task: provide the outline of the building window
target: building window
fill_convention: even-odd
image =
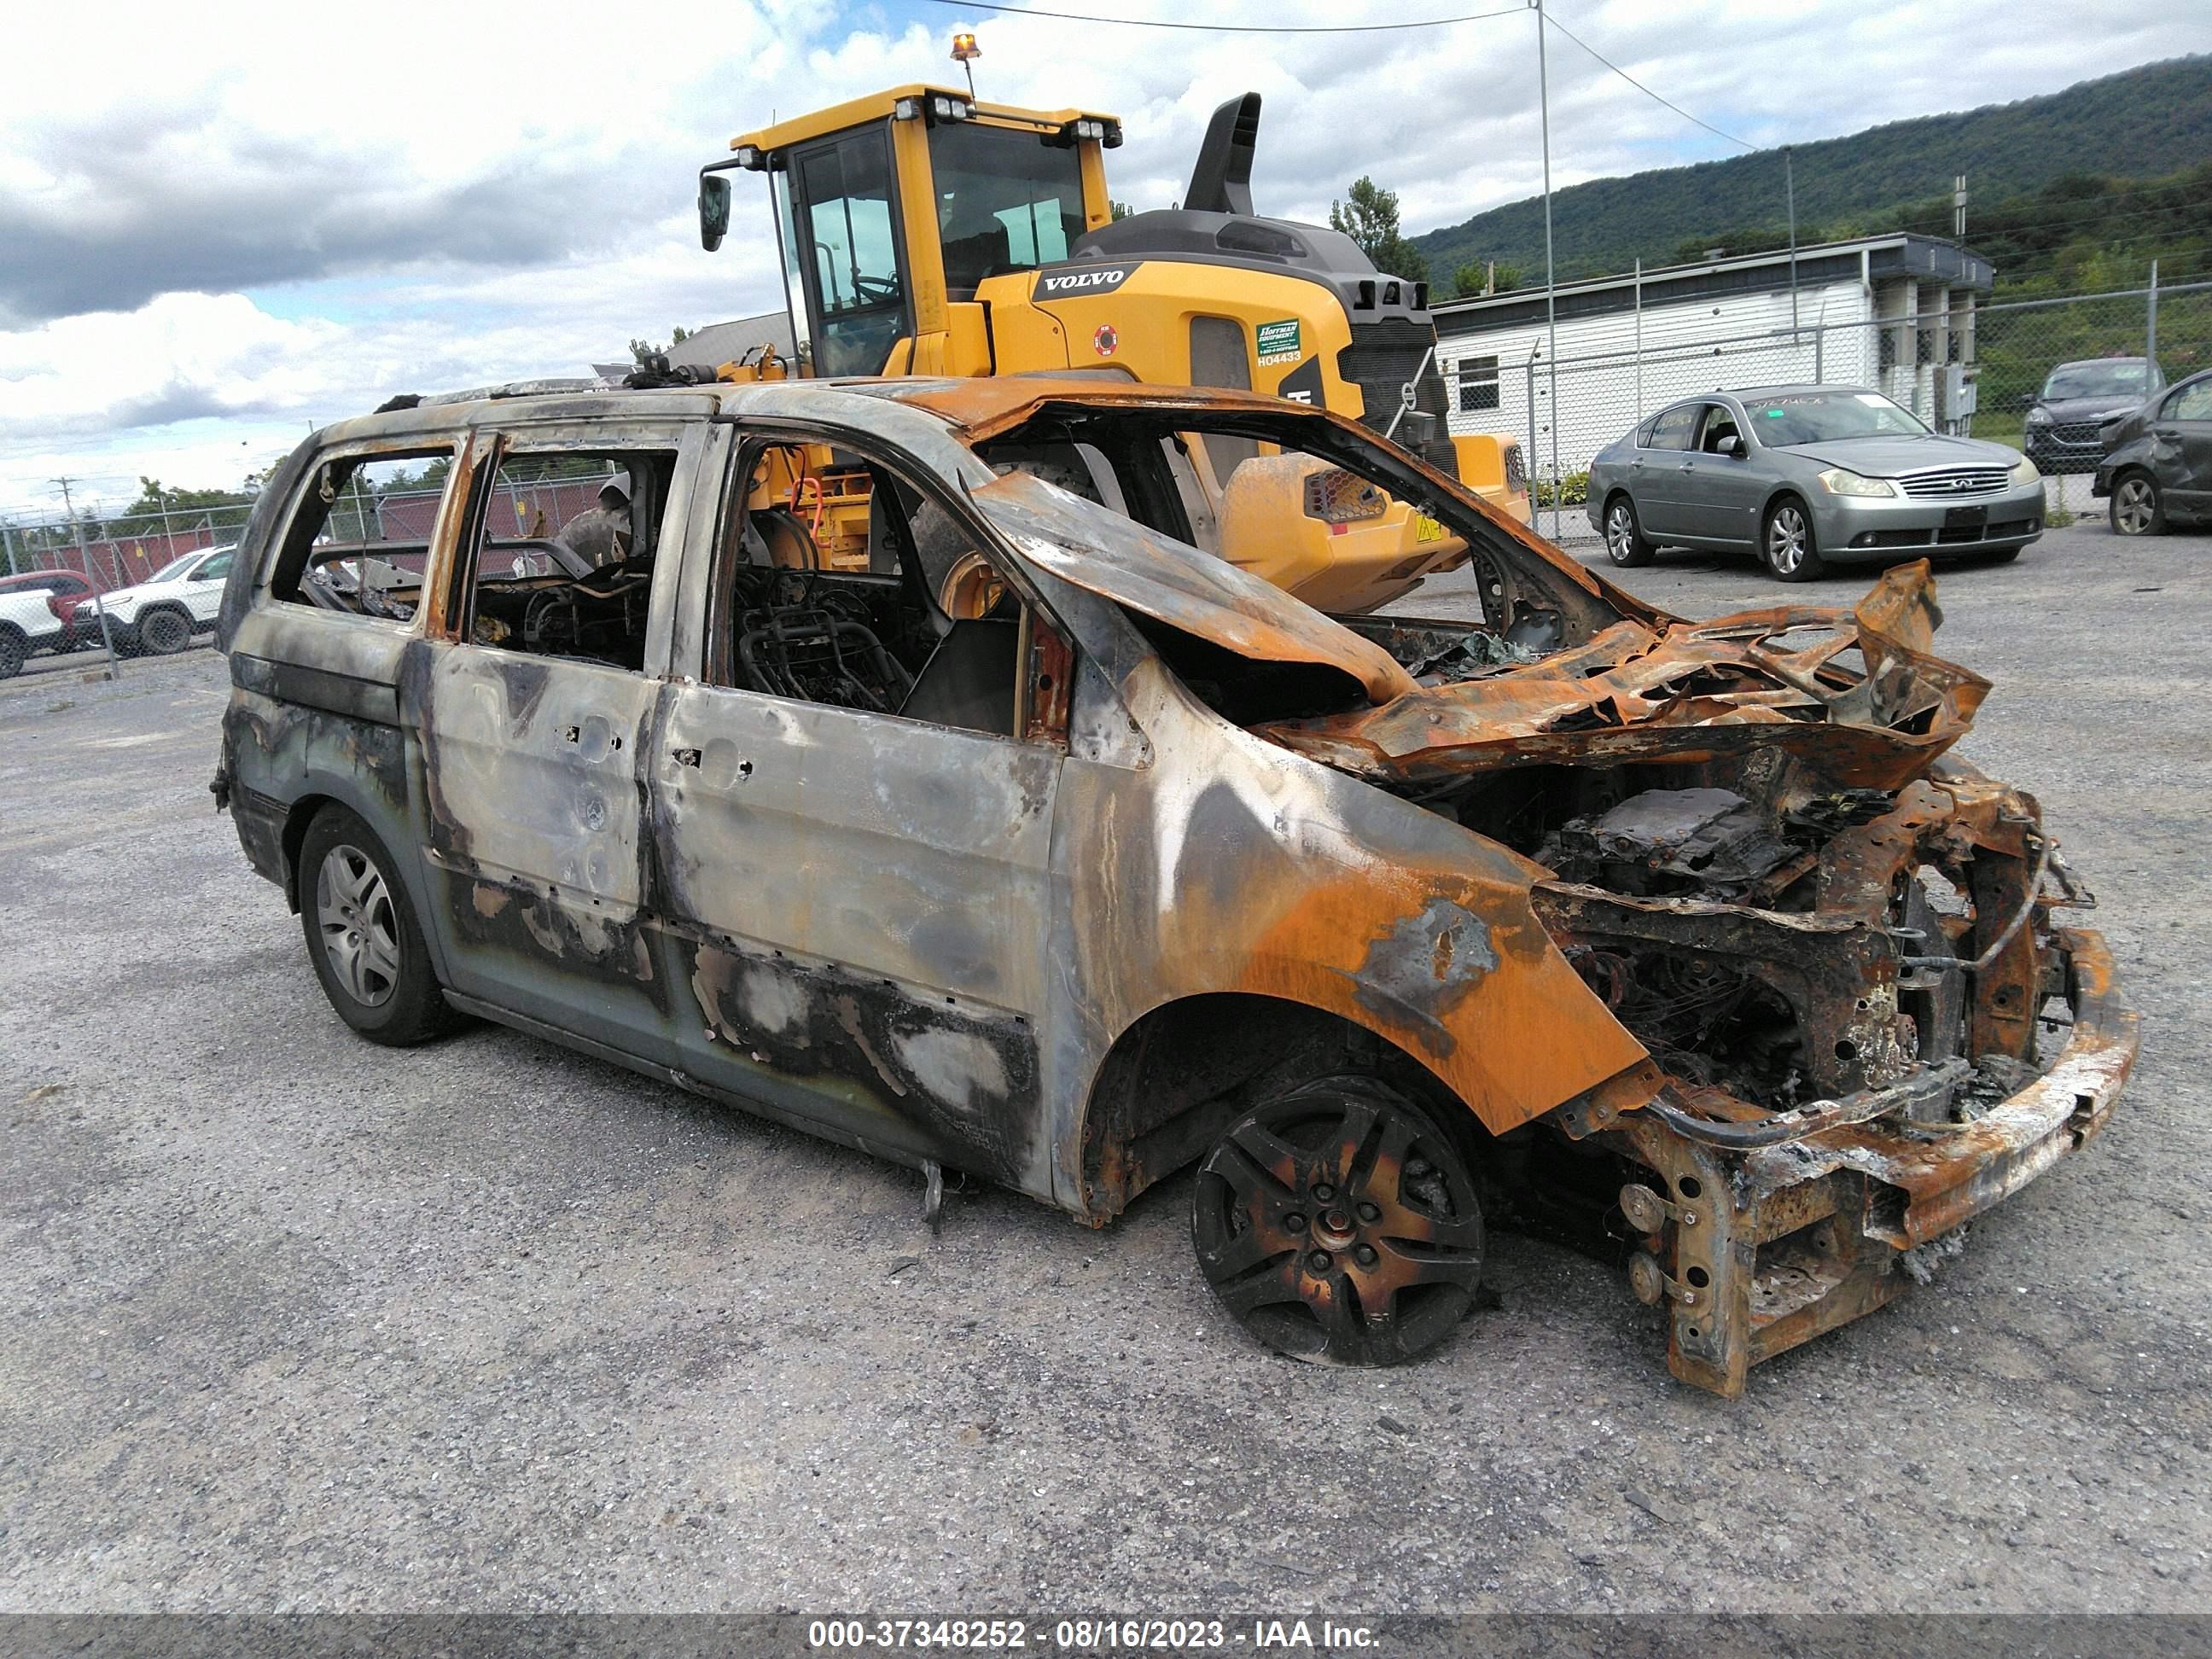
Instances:
[[[1458,366],[1458,406],[1462,413],[1493,410],[1499,407],[1498,356],[1492,356],[1462,359]]]

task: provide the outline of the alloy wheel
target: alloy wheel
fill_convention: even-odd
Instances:
[[[1636,531],[1633,516],[1626,502],[1615,503],[1607,514],[1606,536],[1608,550],[1615,563],[1626,564],[1633,556]]]
[[[400,974],[401,953],[397,920],[390,891],[374,863],[355,846],[342,843],[329,849],[318,872],[316,896],[318,921],[324,951],[336,977],[351,997],[366,1007],[380,1007],[392,996]]]
[[[1777,575],[1787,576],[1796,573],[1805,562],[1809,544],[1809,532],[1801,508],[1786,503],[1777,508],[1770,518],[1767,532],[1767,556],[1770,567]]]
[[[2155,488],[2146,479],[2137,476],[2124,479],[2114,493],[2113,520],[2123,534],[2136,536],[2149,533],[2158,515]]]
[[[1200,1168],[1194,1206],[1193,1240],[1201,1271],[1221,1303],[1260,1340],[1293,1357],[1345,1364],[1383,1365],[1411,1358],[1446,1337],[1472,1305],[1484,1258],[1483,1222],[1468,1165],[1442,1131],[1410,1103],[1363,1079],[1346,1079],[1313,1085],[1265,1103],[1233,1124]]]

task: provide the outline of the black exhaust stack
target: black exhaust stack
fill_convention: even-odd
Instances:
[[[1210,119],[1183,205],[1186,210],[1248,216],[1254,214],[1249,183],[1262,100],[1258,92],[1249,92],[1219,105]]]

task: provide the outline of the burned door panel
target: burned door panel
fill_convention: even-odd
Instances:
[[[425,860],[437,873],[437,914],[456,990],[653,1060],[665,1057],[653,1047],[666,1000],[642,924],[646,898],[638,769],[658,690],[656,682],[620,669],[471,646],[428,643],[420,678],[422,752],[426,797]]]
[[[1049,1195],[1049,1151],[1040,1126],[1036,1024],[1045,1000],[1048,844],[1060,756],[1057,749],[736,690],[676,686],[651,761],[653,848],[666,884],[664,955],[678,983],[677,1063],[705,1084],[748,1096],[770,1087],[849,1137],[903,1154],[974,1169],[1027,1191]]]

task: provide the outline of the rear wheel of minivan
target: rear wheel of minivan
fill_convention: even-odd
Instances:
[[[311,823],[302,841],[297,872],[301,919],[310,958],[333,1009],[358,1033],[381,1044],[408,1047],[443,1033],[459,1022],[443,998],[428,952],[395,861],[377,836],[356,814],[334,805],[324,807]]]
[[[1370,1077],[1346,1076],[1317,1080],[1262,1103],[1231,1125],[1200,1167],[1194,1202],[1193,1239],[1200,1269],[1222,1304],[1261,1343],[1297,1358],[1368,1367],[1404,1362],[1443,1341],[1474,1304],[1485,1255],[1483,1220],[1467,1157],[1431,1115],[1400,1092]]]

